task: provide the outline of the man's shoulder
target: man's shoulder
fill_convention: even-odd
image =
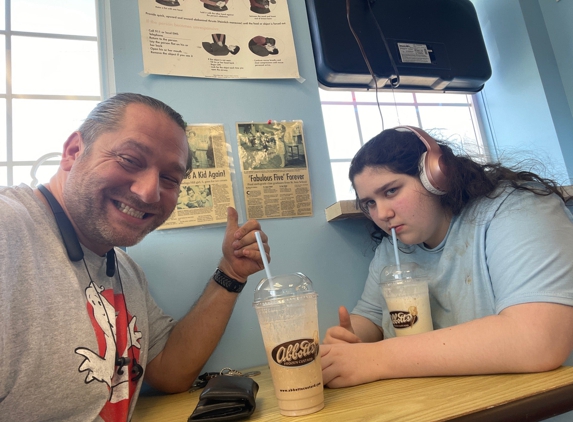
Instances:
[[[17,186],[8,188],[0,187],[0,249],[9,246],[10,250],[16,250],[21,251],[21,248],[29,247],[33,247],[39,243],[39,232],[43,230],[47,223],[47,216],[38,200],[36,198],[31,188],[27,186]],[[3,255],[7,258],[8,254]]]
[[[22,216],[22,212],[29,208],[30,204],[34,203],[34,195],[32,190],[29,186],[23,185],[10,187],[0,187],[0,220],[5,221],[10,218],[16,216]]]
[[[24,200],[27,198],[32,198],[34,194],[32,188],[25,184],[21,184],[16,186],[0,186],[0,199],[9,198],[20,200]]]

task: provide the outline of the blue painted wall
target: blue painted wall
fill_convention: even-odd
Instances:
[[[572,62],[560,58],[561,68],[557,66],[556,51],[562,56],[567,56],[566,49],[571,47],[571,38],[567,47],[563,41],[554,49],[552,42],[568,35],[570,24],[555,17],[563,8],[561,4],[552,0],[522,0],[518,1],[472,0],[476,8],[491,62],[493,74],[478,97],[485,115],[489,118],[488,138],[493,156],[518,158],[516,154],[525,154],[542,160],[547,167],[547,175],[556,178],[561,184],[571,184],[573,179],[573,146],[571,140],[573,133],[573,118],[567,97],[573,98],[573,91],[565,91],[566,71],[573,72]],[[570,18],[573,10],[570,4],[567,8]],[[554,35],[549,37],[548,28]],[[544,14],[540,9],[543,2]],[[568,90],[572,86],[568,80]]]
[[[548,34],[552,45],[561,79],[563,84],[568,101],[570,111],[573,115],[573,14],[573,2],[569,1],[538,0]]]
[[[573,72],[573,3],[569,1],[538,0],[539,9],[533,11],[535,16],[543,15],[545,26],[555,59],[555,64],[551,63],[556,69],[552,72],[547,72],[547,84],[557,81],[561,81],[563,93],[559,92],[560,88],[558,83],[553,95],[554,101],[554,115],[559,135],[560,143],[570,178],[573,179]]]
[[[318,93],[304,1],[290,1],[289,6],[300,73],[305,82],[293,80],[220,80],[162,76],[156,75],[140,76],[143,67],[137,1],[111,1],[111,19],[113,39],[114,69],[117,92],[133,91],[161,99],[180,112],[188,123],[223,123],[228,141],[231,145],[236,169],[238,164],[235,123],[244,121],[303,120],[312,189],[314,217],[262,220],[263,229],[270,237],[273,275],[301,271],[312,280],[318,293],[320,334],[324,335],[326,328],[338,323],[337,310],[340,303],[352,307],[361,293],[372,254],[372,247],[363,221],[326,222],[324,209],[336,201],[333,185]],[[154,298],[166,312],[178,318],[184,315],[199,296],[219,261],[224,227],[176,229],[152,233],[142,243],[127,250],[146,272]],[[225,334],[205,370],[218,370],[227,366],[239,369],[266,363],[262,339],[252,304],[254,287],[265,275],[262,271],[252,276],[240,297]],[[244,208],[238,210],[245,221]]]

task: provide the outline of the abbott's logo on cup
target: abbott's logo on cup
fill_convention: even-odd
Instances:
[[[418,311],[416,306],[410,306],[407,311],[391,311],[390,314],[393,326],[397,329],[412,327],[418,320]]]
[[[272,359],[281,366],[290,367],[302,366],[310,363],[315,360],[316,356],[318,355],[319,347],[318,341],[311,339],[299,339],[280,344],[273,349],[271,353]]]

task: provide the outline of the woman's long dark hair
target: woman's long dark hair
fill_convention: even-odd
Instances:
[[[502,182],[508,183],[516,189],[530,191],[536,194],[545,196],[555,193],[565,202],[571,200],[572,196],[566,196],[555,182],[532,172],[503,166],[499,163],[489,163],[481,164],[465,156],[455,155],[450,147],[443,142],[437,141],[441,148],[445,165],[447,169],[448,189],[446,194],[439,197],[442,207],[453,215],[459,215],[465,207],[474,200],[483,197],[494,198],[496,189]],[[354,189],[354,178],[367,167],[383,167],[394,173],[420,177],[419,163],[421,155],[426,151],[426,147],[415,134],[411,132],[389,129],[382,132],[363,145],[351,161],[349,177]],[[387,234],[375,225],[374,231],[371,236],[378,244]],[[535,181],[541,184],[535,187],[521,182]]]

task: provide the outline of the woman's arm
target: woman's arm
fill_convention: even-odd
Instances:
[[[373,343],[350,344],[342,343],[322,345],[320,349],[324,384],[330,387],[344,387],[389,378],[530,372],[540,372],[553,369],[564,363],[573,348],[573,307],[551,303],[527,303],[506,308],[498,315],[489,316],[451,327],[417,335],[393,338]]]

